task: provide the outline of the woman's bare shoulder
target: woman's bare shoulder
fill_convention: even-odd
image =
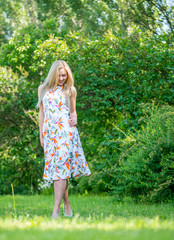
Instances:
[[[39,90],[43,87],[43,83],[39,85],[38,88]]]
[[[71,89],[72,95],[77,95],[77,91],[75,86],[72,86]]]
[[[38,90],[38,92],[39,94],[43,86],[43,84],[39,85]]]

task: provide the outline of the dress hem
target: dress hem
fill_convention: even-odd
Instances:
[[[76,178],[84,176],[88,176],[92,174],[90,173],[85,173],[87,174],[83,174],[74,176],[69,176],[65,178],[59,178],[59,177],[55,179],[51,178],[45,178],[45,177],[41,179],[44,180],[48,181],[59,180],[63,180],[72,178]]]

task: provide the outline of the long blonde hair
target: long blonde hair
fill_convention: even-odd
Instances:
[[[70,106],[70,96],[75,94],[74,79],[72,73],[72,72],[69,66],[65,61],[61,60],[56,60],[52,65],[46,78],[42,84],[40,86],[40,97],[37,103],[36,108],[40,108],[39,107],[46,92],[51,89],[52,90],[54,90],[58,84],[59,80],[59,69],[63,68],[66,70],[67,74],[67,80],[65,81],[63,89],[62,89],[67,99],[67,104],[69,108]]]

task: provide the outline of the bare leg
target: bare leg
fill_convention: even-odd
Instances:
[[[68,202],[68,180],[66,178],[66,187],[63,198],[65,203],[67,200]]]
[[[66,179],[67,184],[66,187],[65,192],[63,197],[64,201],[65,210],[65,214],[70,215],[71,215],[71,209],[70,202],[68,198],[68,179]]]
[[[59,179],[61,180],[56,180],[52,181],[54,182],[54,198],[55,202],[53,210],[53,212],[52,216],[55,217],[53,216],[58,216],[60,208],[61,201],[64,195],[66,187],[67,187],[66,184],[67,184],[66,179]]]

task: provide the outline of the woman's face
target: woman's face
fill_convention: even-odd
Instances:
[[[62,69],[59,69],[59,80],[58,85],[63,85],[67,79],[67,73],[65,69],[64,68],[60,68]]]

